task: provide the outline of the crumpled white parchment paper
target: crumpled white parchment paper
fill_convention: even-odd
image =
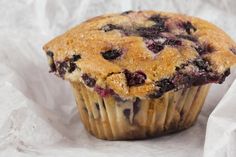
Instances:
[[[235,0],[211,0],[207,1],[201,0],[198,1],[192,0],[118,0],[18,0],[12,1],[0,0],[0,13],[1,17],[0,24],[0,157],[21,156],[55,156],[59,157],[64,156],[70,157],[85,156],[124,156],[149,157],[147,156],[190,157],[198,157],[202,156],[209,157],[236,157],[236,93],[236,71],[234,70],[223,85],[213,85],[208,96],[203,109],[195,126],[183,132],[164,137],[140,141],[120,141],[112,142],[99,140],[91,136],[84,130],[79,118],[74,99],[68,83],[49,73],[46,58],[42,51],[42,45],[57,35],[62,33],[71,27],[81,22],[87,18],[110,12],[117,12],[129,10],[148,9],[179,12],[200,17],[210,21],[216,24],[230,34],[232,38],[236,39],[236,12],[235,8],[236,4]]]

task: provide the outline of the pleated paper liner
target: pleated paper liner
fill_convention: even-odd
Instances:
[[[143,139],[175,132],[188,128],[194,124],[202,107],[210,85],[197,86],[177,91],[166,92],[163,96],[157,99],[141,99],[137,98],[132,101],[117,101],[113,96],[103,97],[99,96],[97,93],[88,89],[82,84],[73,82],[72,85],[81,119],[86,129],[93,135],[100,139],[113,140],[132,140]]]

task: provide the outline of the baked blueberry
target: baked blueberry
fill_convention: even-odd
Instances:
[[[129,86],[134,86],[144,84],[146,79],[146,75],[141,71],[137,71],[133,72],[133,73],[126,69],[125,68],[124,72],[126,79],[128,87]]]
[[[158,15],[154,15],[149,18],[149,20],[151,20],[155,22],[155,25],[153,27],[157,29],[159,32],[163,32],[168,31],[167,26],[166,28],[165,23],[168,18],[166,17],[162,17],[159,13]]]
[[[71,61],[71,62],[75,62],[79,60],[80,58],[81,60],[81,56],[78,54],[74,54],[73,56],[72,54]]]
[[[157,53],[164,49],[164,44],[162,44],[158,42],[152,41],[154,42],[149,43],[147,42],[146,44],[148,49],[154,53]]]
[[[180,27],[181,27],[186,30],[186,31],[188,34],[192,34],[192,32],[195,32],[197,30],[196,27],[193,26],[191,22],[187,21],[188,22],[184,22],[180,23]]]
[[[89,87],[94,87],[96,83],[96,80],[90,77],[88,74],[85,73],[81,76],[85,84]]]
[[[112,60],[116,59],[122,55],[122,51],[117,49],[113,49],[111,50],[110,50],[102,52],[101,53],[104,59],[108,60]]]

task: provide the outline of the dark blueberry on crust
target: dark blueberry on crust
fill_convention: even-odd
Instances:
[[[181,46],[182,45],[182,41],[178,39],[173,39],[169,38],[171,39],[167,39],[164,44],[166,45],[175,46]]]
[[[211,52],[215,51],[215,49],[212,45],[207,43],[202,43],[204,44],[197,43],[195,47],[195,49],[199,54],[200,55],[208,54],[209,53],[213,53]]]
[[[194,36],[190,35],[186,35],[180,34],[181,35],[176,35],[176,37],[180,38],[194,42],[197,42],[199,40]]]
[[[217,74],[209,72],[207,72],[201,71],[203,72],[192,74],[186,74],[180,73],[176,74],[172,81],[179,87],[184,86],[184,87],[197,86],[209,83],[214,83],[219,82],[219,80],[220,76]]]
[[[111,49],[113,50],[110,50],[102,52],[101,53],[104,59],[109,60],[113,60],[121,56],[122,54],[121,50],[115,49]]]
[[[171,79],[163,79],[159,81],[154,82],[156,83],[155,84],[158,88],[159,86],[159,89],[155,91],[156,92],[150,94],[149,97],[152,98],[157,98],[161,97],[164,93],[171,90],[175,88],[175,86],[172,82]]]
[[[98,103],[95,103],[96,108],[99,112],[100,108],[100,107]]]
[[[161,17],[161,15],[157,14],[159,15],[156,15],[152,16],[148,19],[155,22],[155,25],[152,27],[155,27],[159,32],[163,32],[168,31],[167,27],[165,25],[165,21],[168,19],[165,17]]]
[[[158,90],[155,91],[155,92],[148,95],[148,97],[152,99],[161,97],[164,93]]]
[[[127,81],[127,85],[130,86],[132,86],[144,84],[146,79],[146,75],[141,71],[137,71],[133,72],[133,73],[129,71],[126,69],[125,68],[124,73]]]
[[[57,62],[56,63],[57,70],[59,75],[63,78],[69,66],[68,65],[66,61],[60,62],[59,61]]]
[[[72,55],[72,56],[68,61],[69,63],[68,72],[71,73],[77,68],[77,65],[73,62],[79,61],[77,60],[81,59],[81,56],[77,54],[76,54]]]
[[[121,15],[126,15],[133,12],[134,11],[131,10],[123,12],[122,11]]]
[[[123,29],[121,27],[113,24],[106,24],[108,25],[104,25],[101,29],[106,32],[111,31],[115,29]]]
[[[123,112],[124,115],[128,120],[130,116],[130,109],[124,109]]]
[[[71,62],[70,62],[69,66],[70,64],[68,71],[70,73],[72,73],[77,67],[77,65],[75,63]]]
[[[102,97],[105,97],[109,95],[113,95],[114,93],[114,91],[112,89],[108,88],[103,88],[99,86],[95,86],[94,90]]]
[[[54,55],[52,51],[47,51],[46,53],[49,57],[53,57]]]
[[[227,69],[224,73],[220,78],[219,82],[220,84],[224,82],[226,77],[230,75],[230,69]]]
[[[49,73],[50,72],[55,72],[56,70],[56,66],[54,62],[54,57],[53,59],[54,55],[52,51],[47,51],[46,53],[48,57],[48,58],[50,69]]]
[[[94,87],[96,83],[96,80],[92,78],[87,74],[86,73],[81,76],[85,84],[89,87]]]
[[[164,49],[164,45],[160,43],[154,42],[148,45],[147,46],[148,49],[154,53],[157,53]]]
[[[230,51],[234,53],[236,56],[236,48],[234,47],[229,49],[231,50]]]
[[[77,54],[73,54],[75,55],[72,55],[71,62],[75,62],[79,60],[80,58],[81,60],[81,56]]]
[[[137,114],[140,109],[141,105],[141,101],[140,98],[137,97],[133,104],[133,111],[134,115]]]
[[[184,30],[185,28],[185,30],[188,34],[192,34],[191,33],[196,31],[197,29],[193,26],[191,22],[187,21],[188,22],[183,22],[178,25],[183,28]]]
[[[155,82],[155,85],[161,88],[159,90],[164,93],[165,92],[171,90],[175,88],[175,86],[171,81],[170,79],[162,79],[162,80]]]
[[[209,63],[207,63],[209,62],[203,59],[199,58],[197,60],[196,58],[193,62],[193,64],[197,66],[199,69],[199,70],[203,70],[208,71],[208,72],[212,70],[210,67]]]

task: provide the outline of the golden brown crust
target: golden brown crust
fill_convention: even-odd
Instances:
[[[109,88],[119,95],[126,98],[137,96],[142,97],[157,89],[156,82],[163,79],[173,77],[176,73],[176,68],[189,63],[200,57],[200,58],[208,61],[213,72],[221,75],[229,68],[236,63],[236,55],[230,50],[236,47],[236,45],[231,38],[220,29],[210,23],[200,19],[179,14],[159,12],[155,11],[141,11],[125,14],[112,14],[96,17],[85,22],[75,27],[46,44],[43,48],[46,52],[53,52],[53,61],[55,64],[67,61],[69,62],[73,55],[79,55],[81,58],[75,61],[76,67],[71,70],[64,70],[62,77],[74,82],[79,81],[84,82],[81,78],[82,74],[87,74],[92,78],[96,80],[96,85],[103,88]],[[163,32],[164,36],[186,34],[197,38],[197,42],[209,48],[211,52],[201,55],[194,48],[196,41],[192,41],[181,39],[181,46],[176,46],[166,45],[163,50],[157,53],[153,53],[150,49],[147,48],[146,42],[151,40],[137,33],[128,34],[131,32],[137,32],[138,28],[149,28],[155,25],[155,21],[149,19],[156,15],[166,18],[165,25],[168,29],[167,33]],[[142,71],[145,75],[145,82],[137,85],[127,85],[127,77],[124,73],[125,68],[132,73]],[[121,51],[122,55],[116,59],[110,60],[104,59],[101,53],[114,49]],[[188,34],[178,27],[185,22],[190,22],[194,27]],[[111,24],[122,28],[115,29],[104,31],[104,26]],[[58,69],[58,65],[55,65],[55,72],[59,75]],[[143,77],[138,74],[138,77]]]

